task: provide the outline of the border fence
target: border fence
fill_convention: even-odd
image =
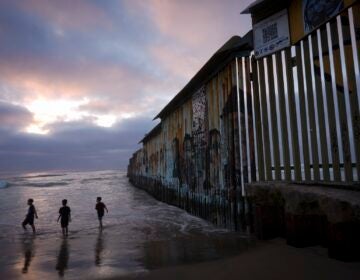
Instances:
[[[237,230],[245,230],[248,223],[245,185],[256,182],[275,181],[306,183],[316,183],[331,182],[341,184],[358,184],[360,177],[360,76],[359,71],[360,7],[357,3],[309,34],[297,44],[262,58],[254,59],[251,32],[242,38],[233,37],[214,55],[194,77],[157,116],[162,121],[142,139],[143,147],[134,154],[129,163],[128,176],[133,184],[147,191],[160,200],[180,207],[217,225]]]
[[[241,150],[243,170],[245,182],[278,180],[295,181],[334,181],[357,182],[360,177],[360,137],[359,98],[360,94],[359,67],[359,33],[358,15],[354,19],[353,8],[349,9],[310,34],[296,45],[256,61],[253,57],[241,57],[237,59],[239,87],[239,107],[244,109],[244,115],[240,119],[240,133],[246,148]],[[254,136],[255,163],[250,161],[252,132]],[[250,176],[251,170],[256,165],[256,176]]]

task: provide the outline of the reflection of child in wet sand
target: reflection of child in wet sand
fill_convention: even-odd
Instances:
[[[71,211],[70,207],[67,206],[67,201],[65,198],[62,202],[63,208],[62,206],[59,210],[59,216],[57,221],[59,222],[59,221],[61,217],[61,223],[62,231],[63,235],[68,235],[68,225],[70,221],[71,223]]]
[[[62,277],[65,275],[65,271],[68,267],[69,255],[69,250],[67,240],[68,239],[64,238],[61,244],[61,245],[57,259],[56,270],[57,270],[60,277]]]
[[[30,237],[25,235],[22,241],[23,245],[24,261],[24,265],[22,269],[22,273],[25,274],[27,273],[30,266],[31,261],[35,254],[34,245],[35,236]]]
[[[32,227],[33,233],[35,233],[34,218],[35,216],[37,220],[38,218],[38,216],[34,205],[33,204],[34,200],[30,198],[27,203],[29,205],[28,212],[25,219],[22,224],[23,227],[26,231],[26,225],[28,224]]]
[[[95,208],[97,211],[99,222],[99,228],[101,229],[103,228],[102,219],[104,215],[104,210],[106,210],[108,214],[108,210],[106,206],[102,201],[101,203],[102,198],[101,197],[97,197],[97,202]]]

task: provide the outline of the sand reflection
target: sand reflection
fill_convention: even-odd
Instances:
[[[69,255],[69,249],[68,242],[67,238],[64,238],[62,241],[57,259],[56,270],[57,270],[60,277],[63,277],[65,273],[65,271],[68,267]]]
[[[34,246],[35,235],[24,235],[24,236],[22,239],[22,245],[24,257],[24,265],[22,269],[22,273],[24,274],[28,273],[28,272],[31,262],[35,255],[35,244]]]
[[[95,246],[95,264],[96,266],[100,266],[102,263],[102,255],[104,248],[104,242],[103,238],[102,231],[99,231]]]

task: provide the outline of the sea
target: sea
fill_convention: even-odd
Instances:
[[[99,279],[146,273],[151,270],[169,266],[201,262],[234,256],[254,246],[254,241],[246,236],[223,229],[218,228],[211,224],[180,209],[158,201],[147,193],[131,185],[124,171],[113,170],[90,172],[57,172],[16,174],[0,176],[0,180],[7,182],[7,186],[0,189],[0,279]],[[60,225],[57,221],[62,199],[67,199],[72,215],[72,220],[69,226],[69,236],[63,237]],[[30,228],[25,232],[21,225],[28,210],[27,199],[33,198],[38,215],[35,223],[37,234],[33,234]],[[103,219],[104,226],[103,231],[99,229],[95,205],[97,196],[101,196],[109,211]]]

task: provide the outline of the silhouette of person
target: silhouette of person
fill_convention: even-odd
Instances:
[[[30,198],[31,199],[28,199],[27,203],[29,206],[28,211],[24,220],[22,224],[22,228],[23,226],[24,230],[27,230],[26,225],[29,224],[32,228],[34,235],[36,232],[34,222],[34,218],[35,216],[37,220],[38,218],[38,217],[36,209],[34,205],[33,204],[34,200]]]
[[[100,266],[102,262],[102,252],[104,248],[104,245],[102,235],[102,231],[99,231],[99,233],[96,241],[95,250],[95,264],[96,266]]]
[[[67,206],[67,200],[65,199],[62,200],[62,205],[63,205],[59,210],[59,216],[57,221],[58,223],[61,217],[61,226],[63,235],[68,235],[68,225],[70,221],[71,223],[71,211],[70,207]]]
[[[104,215],[105,210],[106,210],[108,214],[108,210],[106,206],[102,201],[101,203],[102,198],[101,197],[97,197],[97,202],[95,208],[97,211],[99,222],[99,228],[101,229],[103,228],[102,219]]]
[[[34,249],[34,241],[35,237],[33,236],[25,236],[22,240],[23,251],[24,255],[24,265],[22,269],[22,273],[25,274],[27,273],[31,262],[35,254]]]
[[[60,277],[63,277],[65,273],[65,271],[68,267],[69,256],[69,252],[67,240],[65,237],[62,241],[57,259],[56,270],[57,270]]]

